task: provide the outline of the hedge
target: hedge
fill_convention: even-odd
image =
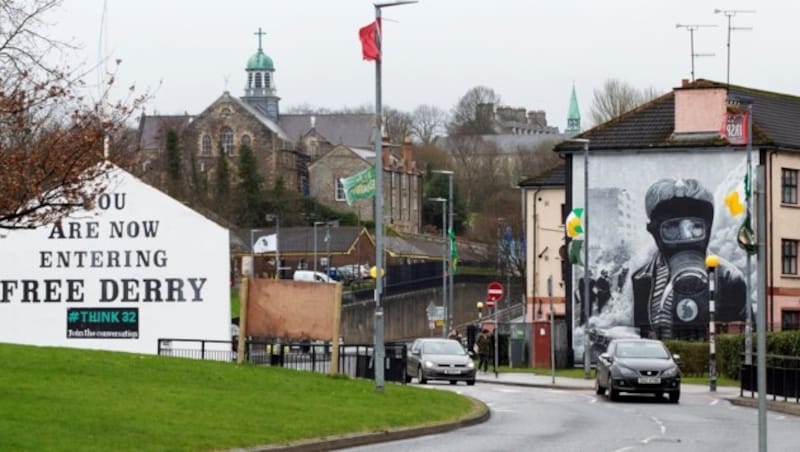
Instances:
[[[708,342],[668,340],[666,344],[671,353],[680,355],[680,365],[682,374],[689,376],[707,376],[709,359],[709,346]],[[717,374],[733,379],[739,380],[739,372],[745,350],[744,343],[744,334],[736,335],[721,335],[717,337],[716,346]],[[800,331],[767,332],[767,354],[800,357]],[[754,359],[757,346],[757,336],[754,331],[752,336]]]

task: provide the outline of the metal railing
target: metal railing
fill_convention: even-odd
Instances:
[[[792,401],[800,404],[800,357],[777,355],[767,355],[766,378],[766,392],[775,401],[779,397],[783,397],[783,401]],[[740,372],[740,396],[744,396],[745,391],[750,391],[750,398],[754,397],[758,390],[757,366],[755,364],[747,365],[743,361]]]
[[[332,346],[330,342],[317,341],[313,342],[301,342],[267,338],[249,338],[245,341],[244,362],[256,365],[281,367],[296,370],[330,374],[332,357]],[[192,359],[236,362],[238,358],[238,338],[234,337],[231,341],[164,338],[158,340],[158,355]],[[352,345],[340,344],[339,349],[339,358],[336,364],[337,372],[355,378],[374,378],[373,344],[356,344]],[[407,345],[403,343],[386,343],[385,348],[385,380],[405,383]]]

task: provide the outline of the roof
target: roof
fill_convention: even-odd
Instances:
[[[574,83],[573,84],[569,104],[569,108],[567,118],[570,119],[575,119],[580,120],[580,114]]]
[[[281,114],[279,124],[292,141],[298,142],[311,128],[312,117],[314,121],[314,129],[329,142],[334,145],[341,144],[352,147],[369,147],[373,140],[374,118],[373,114]]]
[[[193,117],[188,115],[152,115],[148,116],[143,114],[141,118],[138,133],[138,143],[141,149],[160,149],[162,146],[166,137],[166,132],[173,128],[179,134],[184,127],[191,121]]]
[[[687,141],[674,139],[673,133],[675,126],[675,90],[580,134],[575,137],[590,139],[589,149],[637,149],[679,147],[687,147]],[[800,148],[800,128],[796,127],[800,120],[800,97],[786,94],[777,93],[701,79],[678,89],[717,88],[727,88],[729,97],[738,97],[752,100],[753,116],[753,145],[769,145],[792,148]],[[728,146],[727,141],[717,136],[707,136],[689,143],[693,146]],[[581,146],[575,143],[561,143],[554,149],[558,152],[572,150]]]
[[[263,52],[262,48],[259,48],[256,54],[249,58],[247,63],[246,70],[265,70],[274,71],[273,60]]]
[[[226,91],[223,95],[236,102],[255,117],[263,124],[273,132],[280,138],[286,141],[294,141],[290,137],[278,124],[268,117],[265,113],[249,104],[243,100],[234,96],[232,96]]]
[[[562,160],[559,165],[544,172],[540,175],[525,179],[518,184],[519,187],[564,187],[566,183],[566,166]]]

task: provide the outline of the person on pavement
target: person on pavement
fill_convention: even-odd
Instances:
[[[492,343],[490,338],[488,329],[483,329],[479,335],[476,342],[477,348],[478,346],[479,362],[478,369],[483,371],[488,372],[489,359],[492,354]]]

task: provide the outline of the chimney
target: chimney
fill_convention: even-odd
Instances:
[[[382,169],[391,168],[391,155],[389,145],[389,138],[385,131],[382,138]]]
[[[403,168],[405,172],[411,172],[414,168],[414,152],[410,138],[411,137],[405,137],[402,148]]]
[[[681,82],[681,87],[684,88],[688,87],[689,85],[689,79],[682,79]]]
[[[688,134],[707,133],[718,134],[727,108],[726,100],[727,96],[727,89],[721,86],[694,87],[690,84],[687,88],[678,88],[674,90],[674,112],[675,134]]]

